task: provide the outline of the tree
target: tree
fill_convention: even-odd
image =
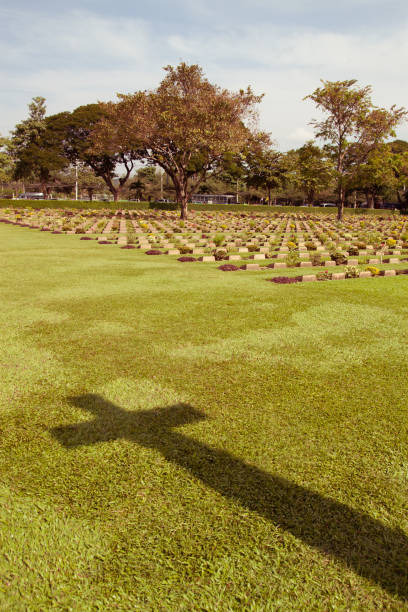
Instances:
[[[260,191],[265,190],[267,194],[268,203],[271,203],[271,190],[282,185],[285,181],[286,166],[284,162],[284,155],[273,148],[269,134],[262,132],[252,132],[248,137],[242,150],[237,153],[233,154],[229,152],[224,155],[216,175],[219,179],[228,185],[238,184],[241,180],[248,187],[252,187]]]
[[[28,106],[29,110],[29,120],[33,128],[37,124],[40,128],[45,118],[46,114],[46,106],[45,102],[46,102],[45,98],[41,96],[36,96],[38,97],[33,97],[31,102]]]
[[[83,164],[79,164],[76,171],[75,167],[70,166],[57,174],[55,175],[56,190],[70,195],[74,191],[76,180],[78,180],[78,186],[80,192],[86,191],[90,201],[92,201],[94,192],[99,191],[100,192],[106,190],[106,184],[101,178],[96,176],[94,172],[88,168]]]
[[[78,184],[81,191],[86,191],[88,196],[89,201],[92,201],[95,192],[102,192],[106,190],[106,183],[101,177],[97,176],[94,172],[82,165],[79,169],[78,174]]]
[[[14,179],[25,179],[38,180],[40,184],[45,197],[47,197],[50,183],[53,179],[53,174],[68,164],[62,156],[55,142],[50,138],[51,134],[48,129],[50,119],[46,117],[46,106],[44,97],[35,97],[29,105],[29,117],[18,124],[13,131],[9,146],[9,151],[15,162],[14,169]]]
[[[161,182],[163,178],[161,175],[162,171],[160,171],[154,166],[143,166],[138,169],[135,176],[135,180],[130,184],[129,189],[134,193],[134,197],[141,199],[143,198],[149,201],[159,198],[161,193]]]
[[[401,209],[406,210],[408,206],[408,142],[401,140],[396,140],[389,143],[390,148],[393,155],[393,169],[397,182],[396,189],[396,193],[399,206]]]
[[[372,90],[370,86],[359,88],[354,86],[358,83],[355,79],[342,81],[322,81],[323,85],[305,98],[313,101],[318,109],[322,110],[327,117],[320,121],[314,119],[311,123],[315,128],[317,138],[321,138],[328,143],[327,149],[331,154],[335,163],[338,195],[338,220],[342,219],[344,210],[345,194],[348,180],[352,179],[361,164],[367,161],[368,156],[388,137],[394,134],[394,129],[400,122],[406,118],[407,112],[404,108],[397,108],[393,105],[389,110],[373,107],[370,95]]]
[[[103,107],[97,103],[77,107],[72,113],[66,112],[54,116],[52,128],[56,139],[60,142],[61,153],[74,165],[79,164],[84,164],[93,170],[96,176],[102,179],[113,196],[114,202],[118,200],[120,194],[130,178],[136,160],[140,158],[139,154],[132,150],[121,149],[113,153],[109,153],[103,150],[96,154],[92,151],[93,141],[92,137],[93,131],[104,116]],[[118,168],[123,168],[123,174],[118,175]]]
[[[142,180],[138,179],[134,180],[129,186],[129,190],[133,192],[135,197],[139,200],[141,200],[143,196],[143,192],[145,188],[145,184]]]
[[[283,154],[275,150],[263,142],[256,142],[252,139],[244,153],[245,181],[248,185],[260,189],[265,189],[267,194],[268,204],[271,205],[271,191],[275,188],[280,187],[284,184],[286,175],[286,168]]]
[[[13,178],[14,168],[13,160],[9,152],[10,143],[9,139],[5,138],[0,135],[0,182],[1,184],[10,182]]]
[[[394,170],[395,162],[395,157],[391,151],[390,146],[385,144],[378,147],[368,155],[366,162],[360,165],[354,176],[351,185],[353,189],[361,191],[365,194],[367,204],[369,208],[374,208],[380,198],[388,195],[397,190],[397,178]]]
[[[236,201],[239,202],[239,197],[241,184],[245,181],[244,155],[242,151],[238,153],[233,153],[229,151],[222,156],[220,161],[207,175],[205,183],[200,185],[198,192],[204,194],[218,193],[220,188],[222,193],[236,194]]]
[[[255,96],[250,88],[233,93],[208,82],[199,66],[182,63],[175,68],[171,66],[165,67],[166,75],[155,91],[142,91],[127,95],[119,95],[119,102],[100,105],[106,115],[94,131],[95,152],[108,151],[112,154],[124,150],[142,150],[144,159],[150,164],[160,166],[173,182],[177,201],[181,209],[181,219],[187,218],[188,201],[211,170],[217,166],[226,152],[238,152],[244,145],[250,132],[245,122],[254,118],[254,106],[261,100],[261,96]]]
[[[157,180],[156,169],[155,167],[151,166],[145,166],[138,169],[137,174],[138,179],[147,181],[148,182],[152,183],[156,181]]]
[[[45,98],[41,97],[34,97],[28,106],[29,110],[29,117],[17,124],[12,132],[10,147],[13,152],[17,155],[24,152],[26,148],[37,142],[45,130],[46,126],[45,119],[46,111]]]
[[[333,180],[333,167],[331,162],[322,150],[313,141],[309,141],[297,150],[288,152],[287,156],[290,168],[289,176],[294,185],[298,188],[305,194],[308,205],[313,205],[317,194],[321,191],[328,188]]]
[[[391,151],[395,154],[399,154],[408,153],[408,142],[400,139],[397,139],[389,143]]]

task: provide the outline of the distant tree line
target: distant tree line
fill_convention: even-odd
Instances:
[[[322,81],[321,86],[308,96],[322,113],[322,119],[310,122],[315,128],[316,140],[307,142],[300,148],[283,153],[277,150],[270,135],[258,129],[257,107],[262,98],[249,88],[234,93],[208,82],[199,66],[181,63],[176,67],[166,66],[164,79],[155,90],[121,94],[115,102],[89,104],[73,110],[47,116],[45,98],[35,97],[29,105],[29,116],[16,125],[9,138],[0,138],[0,182],[3,189],[18,188],[18,184],[35,185],[48,197],[53,193],[71,194],[74,184],[91,199],[94,194],[110,194],[113,199],[175,199],[180,206],[182,219],[187,216],[188,203],[194,193],[236,193],[249,202],[301,201],[310,205],[324,198],[337,202],[339,220],[346,204],[356,205],[363,200],[372,209],[385,200],[395,201],[400,208],[408,208],[408,142],[396,139],[395,129],[407,118],[407,110],[393,106],[389,109],[375,107],[371,100],[371,87],[359,87],[356,81]]]

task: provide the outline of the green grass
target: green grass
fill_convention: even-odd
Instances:
[[[273,611],[278,610],[408,610],[408,424],[406,411],[408,339],[407,276],[282,286],[266,282],[273,271],[222,273],[214,265],[180,263],[171,258],[149,256],[64,235],[56,236],[1,224],[0,461],[0,609],[13,610]]]

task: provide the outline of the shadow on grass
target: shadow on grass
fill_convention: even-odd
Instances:
[[[204,415],[189,405],[181,404],[147,411],[133,412],[127,411],[96,395],[89,394],[69,399],[74,405],[94,414],[94,420],[74,425],[53,428],[52,433],[67,449],[122,438],[159,451],[165,459],[174,463],[186,470],[216,491],[264,517],[306,543],[339,560],[358,574],[376,583],[386,590],[408,600],[408,537],[400,530],[389,528],[368,515],[305,488],[278,476],[271,475],[236,458],[227,452],[217,450],[173,430],[173,428],[205,419]]]

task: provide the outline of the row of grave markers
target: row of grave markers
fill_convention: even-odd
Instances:
[[[141,251],[156,248],[164,249],[168,255],[179,255],[182,247],[190,248],[193,255],[202,255],[202,261],[215,261],[214,255],[207,252],[218,248],[226,251],[229,261],[238,261],[249,256],[255,260],[276,259],[276,268],[286,268],[285,260],[292,249],[300,257],[300,267],[311,267],[311,254],[319,254],[325,267],[336,265],[330,258],[330,253],[318,236],[325,232],[335,234],[336,249],[344,254],[349,265],[358,265],[356,256],[348,256],[348,248],[363,232],[355,231],[363,221],[371,231],[383,231],[384,242],[395,232],[395,247],[390,254],[389,263],[399,263],[404,247],[404,241],[397,237],[407,230],[407,221],[397,219],[379,220],[375,218],[354,217],[348,221],[345,228],[338,228],[334,221],[324,218],[296,215],[267,215],[260,213],[256,215],[227,215],[223,213],[196,213],[181,229],[179,220],[174,213],[131,211],[118,211],[108,217],[95,211],[91,216],[87,210],[63,215],[69,211],[42,210],[33,214],[32,210],[9,211],[4,214],[8,220],[22,222],[32,227],[58,231],[67,223],[76,227],[66,230],[67,234],[84,233],[103,241],[112,233],[117,234],[117,243],[121,246],[127,246],[131,240]],[[386,249],[377,249],[372,245],[367,244],[365,249],[359,249],[358,256],[366,256],[369,264],[380,264]],[[215,241],[218,232],[224,234],[224,240],[218,247]],[[292,237],[296,238],[295,247],[288,247]],[[314,246],[314,250],[309,250],[306,245],[309,241]]]

